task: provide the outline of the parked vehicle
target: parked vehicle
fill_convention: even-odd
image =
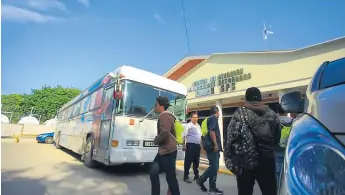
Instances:
[[[169,111],[173,113],[179,121],[185,122],[186,118],[187,100],[186,101],[187,89],[184,85],[156,74],[128,66],[120,66],[115,71],[108,74],[101,78],[75,98],[66,104],[59,110],[57,128],[55,136],[56,148],[63,147],[82,155],[82,159],[86,167],[95,167],[99,163],[107,165],[117,165],[127,163],[152,163],[158,151],[158,146],[152,143],[157,133],[157,123],[158,115],[154,113],[155,100],[159,95],[166,96],[170,101]],[[184,153],[181,145],[178,149],[177,159],[180,160],[184,159]]]
[[[52,144],[54,141],[53,142],[54,132],[49,132],[51,133],[44,133],[37,135],[36,140],[39,143],[43,143]]]
[[[286,149],[284,162],[278,190],[278,195],[306,195],[329,194],[340,195],[345,193],[345,108],[345,57],[337,60],[323,63],[318,69],[312,79],[307,89],[306,95],[306,99],[302,101],[300,92],[291,92],[283,96],[281,100],[281,104],[284,110],[289,113],[302,113],[297,117],[293,123],[288,143]]]

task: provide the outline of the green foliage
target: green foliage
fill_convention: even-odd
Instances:
[[[2,103],[1,111],[5,111],[14,113],[13,114],[12,117],[12,121],[14,122],[18,122],[23,112],[23,111],[22,107],[24,99],[24,95],[18,94],[11,94],[9,95],[2,95],[1,98],[1,105]],[[9,118],[10,118],[10,114],[3,113]]]
[[[1,104],[2,102],[2,111],[13,112],[13,116],[12,123],[17,123],[21,117],[29,115],[32,107],[34,107],[33,114],[41,115],[41,123],[52,118],[52,117],[56,115],[57,110],[63,106],[66,103],[76,96],[81,92],[79,89],[71,88],[64,88],[60,86],[55,87],[43,86],[42,89],[33,89],[31,94],[24,94],[22,95],[18,94],[2,95]]]

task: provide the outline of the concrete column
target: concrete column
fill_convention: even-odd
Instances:
[[[222,102],[221,100],[217,100],[216,103],[217,108],[218,106],[219,112],[219,118],[218,120],[220,132],[221,138],[221,143],[223,147],[223,120],[222,106]],[[221,166],[225,166],[223,152],[221,152],[220,155],[219,165]]]

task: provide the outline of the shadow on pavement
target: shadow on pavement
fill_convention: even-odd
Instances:
[[[40,179],[29,178],[23,177],[19,177],[13,176],[23,171],[11,171],[9,172],[2,172],[1,177],[1,194],[16,195],[20,195],[24,194],[31,195],[46,195],[47,189],[45,185],[40,182]]]
[[[32,168],[14,171],[3,171],[1,177],[1,183],[2,187],[1,194],[6,195],[38,195],[59,194],[64,195],[68,194],[99,195],[107,194],[122,195],[130,194],[134,195],[145,194],[150,194],[150,181],[147,172],[141,168],[136,168],[132,166],[106,167],[99,169],[89,169],[80,164],[60,163],[50,168],[54,169],[54,173],[50,174],[37,174],[38,171]],[[162,191],[167,188],[162,186]],[[162,184],[166,181],[161,181]]]
[[[33,167],[12,171],[2,170],[1,181],[2,188],[1,193],[5,195],[48,195],[52,194],[57,195],[65,195],[69,194],[78,195],[125,195],[129,194],[133,195],[150,194],[151,186],[147,166],[131,165],[126,165],[107,167],[103,167],[96,169],[90,169],[85,167],[80,160],[80,156],[68,150],[62,150],[76,159],[68,162],[59,162],[52,164],[44,164],[44,166],[38,167]],[[165,181],[165,176],[161,177],[161,192],[163,193],[168,189]],[[182,172],[177,171],[178,177],[182,179]]]

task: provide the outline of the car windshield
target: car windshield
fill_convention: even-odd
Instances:
[[[160,96],[164,96],[168,98],[171,106],[167,109],[171,112],[176,116],[179,121],[185,121],[186,117],[186,96],[165,90],[160,89],[144,84],[133,81],[125,80],[124,83],[124,95],[123,100],[124,104],[123,109],[123,114],[143,117],[147,115],[147,118],[158,118],[158,114],[152,111],[149,115],[149,112],[154,108],[156,97]]]

